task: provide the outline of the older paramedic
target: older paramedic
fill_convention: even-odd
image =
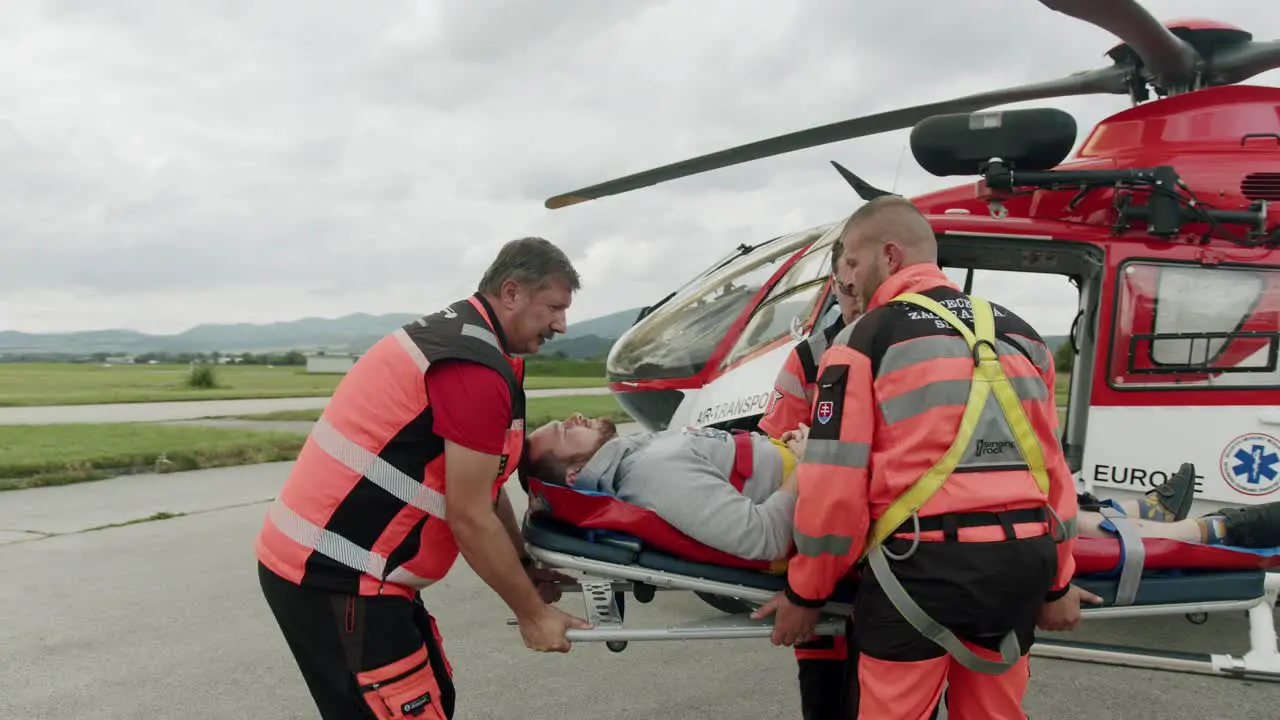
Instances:
[[[776,561],[785,559],[790,552],[796,494],[795,465],[805,446],[805,431],[790,433],[777,441],[762,433],[735,433],[709,428],[679,428],[614,437],[608,422],[575,415],[564,421],[545,424],[530,434],[527,442],[528,472],[542,482],[570,486],[577,490],[609,493],[623,501],[651,510],[680,532],[702,544],[744,559]],[[577,456],[576,461],[564,462],[562,458]],[[583,456],[584,447],[594,450]]]

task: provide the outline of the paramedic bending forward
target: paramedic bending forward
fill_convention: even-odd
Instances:
[[[565,333],[565,314],[580,280],[565,255],[546,239],[526,238],[505,244],[473,295],[394,331],[373,346],[344,377],[312,432],[259,533],[256,548],[262,590],[323,719],[452,718],[455,701],[451,670],[433,614],[427,612],[418,591],[443,579],[459,554],[514,612],[527,647],[541,651],[568,651],[565,628],[590,626],[546,603],[533,582],[544,578],[528,564],[516,519],[502,485],[519,465],[524,445],[523,361],[512,354],[536,352],[555,332]]]
[[[948,716],[954,720],[1018,720],[1029,677],[1027,655],[1037,622],[1058,628],[1079,618],[1079,596],[1070,590],[1076,499],[1074,484],[1057,441],[1052,360],[1037,332],[1008,310],[967,298],[938,268],[936,242],[929,224],[907,200],[887,195],[867,203],[850,217],[843,232],[855,285],[867,309],[856,325],[840,334],[821,360],[810,437],[799,470],[799,495],[795,517],[796,556],[790,562],[786,588],[758,614],[776,613],[774,642],[789,645],[811,637],[821,602],[864,555],[854,621],[859,680],[859,718],[922,720],[931,715],[946,682]]]

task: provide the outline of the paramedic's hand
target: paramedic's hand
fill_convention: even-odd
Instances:
[[[813,637],[820,613],[818,609],[806,608],[793,604],[783,592],[779,592],[769,601],[750,615],[752,619],[762,619],[776,613],[771,641],[775,645],[791,646],[808,640]]]
[[[574,581],[571,577],[547,568],[530,567],[527,571],[528,576],[537,589],[541,598],[547,603],[554,603],[561,599],[562,594],[556,583],[570,583]]]
[[[566,630],[570,628],[579,629],[591,629],[591,625],[584,620],[568,614],[553,605],[543,605],[539,611],[528,617],[518,618],[517,623],[527,648],[542,652],[569,652],[571,645],[566,638]]]
[[[1064,596],[1053,602],[1043,604],[1038,612],[1037,625],[1040,629],[1048,631],[1068,631],[1076,629],[1081,618],[1080,601],[1084,601],[1093,604],[1101,604],[1103,599],[1075,585],[1071,585],[1068,591]]]

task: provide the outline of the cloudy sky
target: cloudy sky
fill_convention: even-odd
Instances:
[[[429,0],[183,0],[5,0],[0,15],[0,328],[36,332],[119,327],[169,334],[203,322],[257,322],[358,312],[427,312],[468,293],[502,242],[539,233],[564,246],[585,278],[570,321],[650,303],[736,245],[835,220],[860,203],[826,163],[835,158],[872,182],[909,194],[946,186],[911,163],[905,130],[792,154],[556,211],[541,206],[550,195],[668,162],[812,125],[1105,65],[1115,37],[1026,0],[852,2],[848,0]],[[1280,37],[1280,15],[1268,11],[1270,0],[1148,0],[1158,17],[1209,16],[1251,29],[1260,40]],[[1053,303],[1031,302],[1032,283],[998,279],[979,289],[1021,310],[1047,334],[1067,331],[1073,303],[1067,282],[1050,281]],[[1124,97],[1102,96],[1053,101],[1076,115],[1082,130],[1127,105]],[[1279,70],[1251,82],[1280,85]]]

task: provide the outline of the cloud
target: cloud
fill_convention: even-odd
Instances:
[[[654,302],[736,246],[836,220],[859,202],[826,162],[836,158],[870,182],[911,194],[956,184],[928,176],[905,154],[906,130],[747,164],[553,212],[541,206],[550,195],[736,144],[868,113],[1102,66],[1115,37],[1026,0],[1018,3],[854,2],[741,0],[517,3],[492,0],[389,1],[363,4],[285,0],[268,3],[34,2],[11,0],[0,34],[0,328],[39,331],[119,327],[171,333],[202,322],[255,322],[353,312],[426,311],[470,291],[500,244],[528,233],[546,235],[570,252],[585,280],[571,320]],[[1066,331],[1075,309],[1065,280],[1049,304],[1034,296],[1046,280],[978,276],[985,293],[1026,311],[1047,333]],[[1160,17],[1209,14],[1254,30],[1259,37],[1280,36],[1280,26],[1264,24],[1263,0],[1233,3],[1209,10],[1190,0],[1145,3]],[[1121,97],[1058,100],[1086,128],[1126,104]],[[1253,82],[1276,82],[1276,71]]]

